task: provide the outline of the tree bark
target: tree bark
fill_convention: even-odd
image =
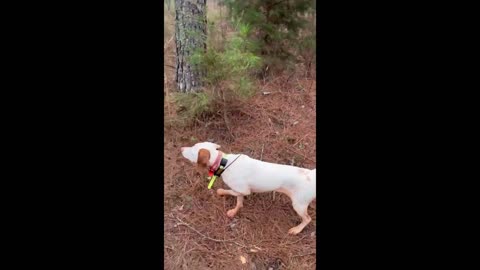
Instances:
[[[202,85],[201,80],[204,72],[198,68],[190,64],[190,58],[194,53],[198,49],[205,51],[206,49],[206,37],[207,33],[206,18],[206,0],[175,0],[175,8],[176,12],[175,23],[176,61],[176,79],[177,89],[181,92],[194,92],[199,91]]]
[[[171,9],[171,1],[173,0],[165,0],[167,4],[167,10],[170,11]]]

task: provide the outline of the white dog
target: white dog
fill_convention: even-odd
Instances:
[[[237,203],[235,208],[228,211],[227,216],[232,217],[236,215],[238,211],[243,205],[244,196],[256,192],[262,192],[277,191],[285,194],[290,197],[294,209],[302,219],[302,222],[289,230],[289,234],[299,234],[311,220],[307,210],[310,203],[316,196],[316,169],[311,170],[293,166],[270,163],[254,159],[242,154],[230,154],[226,155],[217,150],[221,147],[216,144],[208,142],[196,143],[193,147],[182,147],[181,150],[183,156],[192,162],[203,168],[209,168],[210,172],[217,172],[221,161],[227,164],[222,164],[224,169],[223,173],[220,172],[224,182],[232,189],[230,190],[220,189],[216,190],[218,195],[229,195],[237,197]]]

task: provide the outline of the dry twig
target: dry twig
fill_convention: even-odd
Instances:
[[[306,235],[299,239],[293,242],[290,242],[282,245],[291,245],[299,242],[308,236],[310,235],[308,234],[306,234]]]
[[[317,253],[315,252],[310,252],[312,253],[305,254],[301,254],[292,256],[292,258],[299,257],[301,257],[310,255],[314,255]]]
[[[231,242],[235,244],[244,248],[246,248],[248,247],[244,245],[237,242],[232,239],[225,239],[225,240],[210,238],[212,237],[207,236],[196,229],[187,223],[177,217],[174,217],[180,222],[179,225],[183,225],[189,228],[205,238],[212,241],[219,242]]]

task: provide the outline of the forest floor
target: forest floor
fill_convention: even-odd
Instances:
[[[308,210],[313,220],[299,235],[287,235],[290,228],[299,224],[301,220],[292,207],[290,199],[284,194],[270,192],[246,196],[244,206],[234,218],[227,217],[226,212],[235,206],[236,198],[229,196],[221,197],[216,195],[215,190],[219,188],[227,188],[221,179],[217,180],[212,190],[207,190],[208,180],[196,170],[192,164],[181,156],[179,147],[190,146],[201,141],[211,141],[221,145],[221,150],[226,153],[243,153],[253,158],[276,163],[293,165],[310,169],[316,168],[316,78],[305,76],[304,68],[300,64],[294,73],[285,73],[263,80],[258,80],[255,85],[257,90],[255,96],[236,110],[204,120],[197,121],[192,126],[183,126],[168,124],[171,119],[175,117],[175,109],[171,102],[165,102],[164,153],[164,269],[269,269],[316,269],[316,199],[312,202]],[[167,100],[173,90],[174,80],[174,42],[171,38],[172,32],[166,31],[165,42],[165,96]]]

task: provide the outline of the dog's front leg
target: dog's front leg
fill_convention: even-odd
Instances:
[[[233,217],[235,216],[240,208],[243,207],[243,203],[244,197],[243,195],[236,196],[237,198],[237,203],[234,209],[231,209],[227,211],[227,216],[232,218]]]
[[[236,196],[237,198],[237,202],[236,207],[227,211],[227,216],[230,217],[234,217],[237,213],[240,208],[244,206],[243,205],[244,195],[240,193],[233,191],[234,190],[217,189],[217,194],[220,195],[227,195]]]

